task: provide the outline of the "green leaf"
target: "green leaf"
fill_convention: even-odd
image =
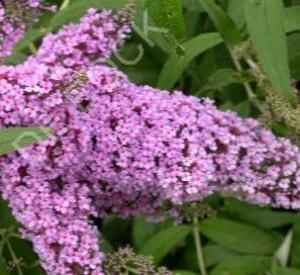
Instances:
[[[298,222],[293,225],[293,239],[291,251],[291,267],[297,268],[300,269],[300,231],[300,222]]]
[[[61,26],[67,23],[74,22],[78,21],[86,12],[89,8],[104,9],[118,9],[123,7],[127,2],[127,0],[83,0],[85,1],[81,1],[75,2],[64,9],[60,11],[54,16],[50,22],[49,27],[50,31],[52,31],[56,30]]]
[[[177,39],[181,40],[185,38],[186,33],[184,20],[182,8],[181,0],[146,0],[146,8],[148,9],[151,16],[157,27],[166,29],[170,31]]]
[[[293,103],[294,98],[291,89],[291,82],[288,61],[288,53],[284,25],[283,4],[281,0],[273,0],[255,1],[247,0],[245,4],[245,16],[249,33],[259,60],[262,65],[265,72],[270,80],[275,91],[286,97]]]
[[[145,242],[143,246],[138,253],[145,255],[149,255],[154,257],[155,263],[159,263],[168,253],[182,243],[191,231],[191,227],[183,225],[180,226],[172,227],[164,229],[160,231],[149,239],[149,240]]]
[[[184,50],[184,56],[173,56],[168,59],[163,68],[159,78],[158,84],[157,86],[162,89],[172,89],[176,83],[182,75],[184,71],[192,60],[199,55],[209,49],[221,43],[222,39],[218,33],[205,33],[195,37],[183,44]]]
[[[270,267],[270,262],[271,262],[270,258],[266,257],[259,257],[241,256],[237,256],[222,263],[215,268],[210,272],[210,275],[219,275],[224,274],[237,275],[247,275],[262,274],[266,274]]]
[[[300,6],[292,6],[284,9],[285,21],[284,20],[285,26],[285,31],[288,32],[299,31],[300,29]]]
[[[221,211],[222,214],[235,219],[236,220],[258,226],[264,229],[270,229],[285,226],[291,224],[295,222],[300,222],[300,216],[296,213],[290,213],[290,212],[274,210],[260,207],[236,200],[234,199],[228,198],[225,200],[225,204]]]
[[[33,144],[39,141],[45,140],[46,139],[50,136],[51,132],[51,130],[47,128],[20,128],[16,127],[18,128],[13,128],[5,129],[0,131],[0,155],[3,155],[8,153]]]
[[[214,0],[198,0],[202,7],[206,10],[216,27],[219,31],[222,37],[230,46],[234,46],[238,44],[242,41],[242,39],[238,30],[234,22],[224,11],[224,10],[215,3]]]
[[[150,223],[145,220],[145,218],[141,217],[137,217],[139,218],[135,218],[133,222],[132,235],[132,240],[135,248],[140,249],[143,245],[155,232],[157,227],[156,224]]]
[[[245,1],[237,0],[229,0],[228,5],[228,13],[229,15],[233,20],[238,28],[239,29],[241,29],[245,23],[244,12],[244,5]]]
[[[253,226],[247,225],[226,219],[220,218],[214,218],[212,219],[208,219],[202,222],[200,226],[202,234],[211,240],[225,247],[234,251],[239,252],[250,254],[264,255],[267,254],[273,254],[279,246],[282,240],[275,236],[259,229]]]

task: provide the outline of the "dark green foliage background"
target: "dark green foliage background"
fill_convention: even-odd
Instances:
[[[116,55],[111,58],[111,62],[125,72],[133,82],[168,89],[176,88],[190,95],[213,98],[221,109],[232,109],[244,117],[258,117],[259,111],[250,100],[243,85],[254,81],[247,71],[237,72],[232,59],[231,50],[242,41],[246,41],[249,33],[254,42],[257,55],[265,70],[275,88],[288,98],[290,91],[288,81],[300,79],[300,0],[284,0],[284,21],[280,22],[276,15],[276,9],[280,9],[281,0],[265,0],[270,10],[261,17],[257,16],[257,23],[253,18],[257,11],[244,5],[264,2],[264,0],[224,0],[220,1],[204,0],[140,0],[138,4],[138,11],[135,18],[135,32],[117,55],[133,64],[125,65]],[[261,275],[265,274],[284,275],[300,275],[300,216],[295,212],[256,207],[219,194],[206,201],[217,213],[216,218],[209,218],[200,222],[206,266],[211,275]],[[114,252],[119,247],[131,245],[137,253],[153,256],[156,264],[166,266],[176,274],[187,275],[199,274],[192,232],[192,225],[188,223],[175,227],[171,220],[160,224],[147,223],[143,217],[125,221],[115,217],[110,217],[103,221],[95,221],[102,233],[101,248],[106,252]],[[47,32],[56,31],[65,23],[78,21],[88,7],[105,8],[120,8],[127,2],[124,0],[71,0],[68,7],[54,15],[49,13],[43,15],[38,23],[33,24],[25,37],[15,48],[14,54],[5,60],[8,65],[22,62],[31,52],[33,44],[37,48],[42,38]],[[12,217],[6,203],[0,201],[0,275],[18,274],[17,270],[10,264],[12,258],[5,241],[8,236],[17,258],[21,259],[22,272],[26,275],[39,275],[44,274],[29,242],[20,240],[16,234],[18,225]],[[162,32],[143,32],[143,17],[148,12],[150,25],[161,28]],[[266,44],[266,37],[272,41],[278,41],[272,47]],[[263,101],[263,91],[255,90],[259,99]],[[142,58],[137,62],[133,62],[139,54],[143,47]],[[60,6],[62,1],[48,0]],[[245,20],[249,23],[247,31]],[[283,128],[281,134],[286,135]]]

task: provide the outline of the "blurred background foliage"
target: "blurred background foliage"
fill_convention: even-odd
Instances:
[[[115,66],[124,71],[133,82],[170,90],[175,89],[183,90],[186,94],[201,97],[209,97],[214,99],[219,108],[233,110],[243,117],[261,118],[265,111],[268,92],[271,91],[295,108],[297,107],[297,80],[300,80],[300,0],[137,0],[137,10],[133,25],[133,33],[124,46],[108,60],[108,65]],[[220,194],[209,198],[205,202],[215,214],[199,221],[199,228],[194,229],[190,221],[176,227],[172,221],[157,224],[149,223],[142,217],[129,220],[123,220],[116,217],[109,217],[103,221],[95,221],[102,233],[101,242],[102,251],[110,253],[115,251],[120,247],[131,246],[137,254],[152,255],[156,266],[165,266],[179,275],[188,275],[199,274],[199,270],[193,236],[193,229],[201,232],[206,269],[210,275],[261,275],[265,274],[282,275],[300,275],[300,217],[298,213],[253,206]],[[38,22],[33,23],[23,39],[15,48],[13,55],[5,60],[8,65],[22,63],[30,54],[35,54],[41,40],[47,33],[56,31],[65,24],[78,21],[89,7],[101,9],[119,9],[126,4],[127,0],[48,0],[59,7],[56,14],[44,13]],[[44,275],[30,243],[21,239],[17,232],[18,226],[5,202],[0,200],[0,275]],[[288,123],[278,123],[272,121],[270,126],[277,134],[289,136],[290,132]]]

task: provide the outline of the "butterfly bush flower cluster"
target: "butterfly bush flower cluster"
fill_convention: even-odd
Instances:
[[[216,192],[226,192],[256,204],[295,209],[300,209],[300,150],[285,139],[276,137],[268,130],[263,129],[256,120],[239,118],[234,112],[220,112],[211,100],[189,97],[178,91],[170,93],[145,86],[135,86],[122,72],[102,64],[121,43],[129,32],[128,19],[121,13],[115,14],[109,11],[99,13],[91,9],[78,25],[68,25],[56,34],[49,34],[42,43],[36,57],[31,57],[20,66],[0,66],[0,128],[18,126],[49,126],[55,134],[48,140],[0,158],[0,189],[2,197],[8,201],[16,218],[21,223],[23,236],[32,242],[46,272],[52,275],[71,275],[78,274],[95,275],[104,274],[101,265],[103,258],[97,228],[90,222],[91,217],[102,217],[113,212],[125,218],[143,214],[156,219],[169,215],[178,218],[177,205],[200,200]],[[79,72],[86,77],[80,84],[70,87],[77,80]],[[167,203],[174,206],[163,212]]]
[[[80,24],[78,25],[73,24],[65,27],[57,34],[50,34],[45,37],[43,44],[38,54],[38,60],[50,66],[55,66],[60,64],[64,67],[75,69],[78,69],[90,66],[92,62],[104,62],[110,55],[125,38],[126,34],[130,32],[129,26],[126,22],[127,18],[122,15],[115,16],[111,11],[103,11],[101,14],[92,9],[88,11],[87,16],[82,19]]]

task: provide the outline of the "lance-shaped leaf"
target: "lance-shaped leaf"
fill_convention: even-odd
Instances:
[[[234,46],[241,42],[242,40],[239,32],[234,22],[230,17],[230,16],[225,13],[223,9],[214,2],[214,0],[198,0],[201,5],[206,11],[209,15],[209,16],[219,31],[222,37],[230,46]]]
[[[264,231],[256,227],[221,218],[213,218],[204,220],[201,224],[200,229],[203,235],[209,239],[222,246],[233,251],[248,254],[263,255],[274,254],[282,242],[282,238],[274,235],[272,233]]]
[[[286,97],[293,103],[293,96],[291,87],[290,72],[288,62],[288,55],[287,44],[284,25],[284,8],[281,0],[269,0],[259,1],[247,0],[245,4],[245,16],[250,37],[252,41],[259,60],[275,91]]]

